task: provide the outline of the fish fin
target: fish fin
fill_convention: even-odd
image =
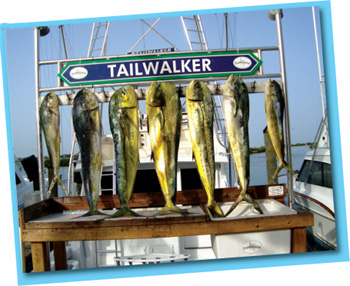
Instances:
[[[66,196],[67,196],[68,198],[69,194],[61,179],[58,175],[56,175],[56,179],[58,183],[59,183],[61,187],[64,191]]]
[[[153,151],[151,151],[150,161],[154,160]]]
[[[233,116],[236,117],[238,109],[238,105],[236,100],[234,98],[233,101]]]
[[[105,214],[97,210],[89,210],[88,212],[77,218],[92,216],[96,215],[100,215],[107,216],[107,214]]]
[[[228,212],[225,215],[226,218],[239,204],[239,203],[243,201],[243,196],[244,195],[240,194],[236,201],[233,204],[230,208]]]
[[[140,217],[142,216],[133,211],[128,207],[124,206],[125,207],[122,207],[112,215],[108,217],[108,219],[121,217],[123,216],[127,216]]]
[[[245,201],[253,205],[254,209],[255,209],[261,214],[263,214],[263,212],[260,207],[254,199],[252,198],[250,194],[246,193],[241,193],[237,199],[234,203],[230,208],[229,210],[225,215],[226,218],[241,202]]]
[[[278,182],[277,178],[278,180],[278,175],[281,170],[282,170],[283,166],[283,162],[280,162],[277,167],[273,176],[273,180],[277,183]]]
[[[157,115],[157,119],[158,118],[161,129],[163,129],[165,122],[164,113],[163,115],[163,111],[161,108],[160,111]]]
[[[51,194],[52,190],[56,183],[58,183],[61,187],[65,193],[66,196],[69,196],[68,192],[61,179],[59,176],[60,175],[55,175],[50,184],[48,192],[49,193],[49,197],[51,197]]]
[[[57,182],[57,176],[55,176],[52,180],[50,184],[48,192],[49,196],[50,197],[51,197],[51,193],[53,188]]]
[[[216,203],[218,202],[213,201],[212,203],[208,204],[208,208],[213,215],[217,217],[224,217],[224,214],[222,210],[218,204]]]
[[[298,177],[292,169],[287,162],[284,161],[283,163],[283,167],[289,172],[298,180]]]
[[[159,216],[170,212],[175,213],[181,213],[181,209],[178,207],[172,204],[171,205],[167,205],[162,208],[159,212],[154,215],[155,216]]]

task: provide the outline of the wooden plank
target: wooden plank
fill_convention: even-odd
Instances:
[[[131,208],[138,207],[157,207],[164,206],[165,202],[162,192],[151,192],[149,193],[134,193],[130,201],[129,205]],[[199,189],[195,190],[177,191],[177,197],[176,204],[183,205],[192,205],[207,204],[207,195],[203,189]],[[89,209],[85,197],[58,197],[52,199],[59,205],[62,210],[82,210]],[[283,195],[271,196],[268,191],[271,186],[267,185],[257,186],[250,186],[248,192],[256,199],[273,198],[283,203],[284,198],[286,193],[284,184],[277,185],[271,185],[274,187],[279,186],[283,188]],[[218,202],[231,202],[236,200],[240,192],[238,188],[217,188],[215,191],[215,197]],[[120,206],[118,195],[104,195],[99,197],[98,208],[102,209],[119,208]]]
[[[31,245],[32,256],[33,266],[33,272],[37,272],[50,271],[49,253],[48,248],[48,244],[45,240],[45,242],[32,242]]]
[[[67,241],[117,239],[154,238],[162,237],[185,236],[198,235],[238,233],[284,229],[298,228],[302,228],[313,225],[313,214],[297,214],[295,215],[274,216],[266,217],[250,217],[230,220],[210,221],[193,222],[179,223],[181,218],[177,219],[177,222],[160,224],[157,218],[153,221],[149,219],[147,224],[141,225],[131,225],[127,223],[116,225],[114,220],[96,222],[94,227],[90,222],[89,224],[81,223],[79,228],[77,224],[76,227],[55,228],[53,223],[52,228],[38,228],[30,229],[28,228],[23,231],[23,241]]]
[[[26,229],[42,229],[46,228],[50,229],[63,228],[71,228],[71,229],[84,227],[85,228],[110,227],[127,226],[131,227],[134,226],[142,226],[146,227],[150,225],[160,225],[177,223],[178,224],[183,224],[191,222],[196,223],[208,221],[209,217],[200,208],[198,213],[198,206],[194,207],[195,211],[182,207],[182,214],[172,213],[160,216],[129,217],[125,217],[110,219],[106,216],[98,216],[82,217],[83,213],[75,214],[54,214],[26,223]],[[110,210],[108,211],[104,211],[105,214],[112,214],[116,211]],[[142,214],[142,211],[137,210],[137,213]],[[150,211],[144,210],[147,214]],[[153,213],[157,213],[156,209]]]
[[[62,211],[59,204],[56,203],[55,200],[51,199],[47,199],[47,200],[42,201],[29,206],[25,208],[23,208],[21,215],[23,218],[23,222],[25,223],[29,221],[49,214]]]
[[[53,243],[54,256],[55,264],[55,270],[67,270],[67,260],[65,242],[63,241],[56,241],[54,242]]]
[[[306,229],[305,227],[303,228],[296,228],[292,229],[291,234],[291,239],[292,243],[291,248],[291,252],[294,253],[306,252],[307,250],[307,236]]]

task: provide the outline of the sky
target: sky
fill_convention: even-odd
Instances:
[[[301,8],[289,8],[283,10],[282,27],[284,44],[289,105],[291,138],[292,143],[313,142],[318,126],[321,120],[322,112],[312,13],[311,7]],[[6,32],[6,52],[7,56],[10,102],[14,153],[18,157],[25,157],[37,153],[35,104],[33,27],[9,29]],[[228,9],[228,41],[230,49],[237,49],[272,46],[278,46],[276,23],[267,17],[267,10],[240,12]],[[148,28],[145,24],[138,19],[134,20],[120,20],[117,20],[110,23],[107,46],[107,55],[122,55],[127,53]],[[76,21],[63,25],[66,43],[68,58],[83,58],[87,56],[92,26],[92,20],[80,24]],[[250,94],[250,118],[249,122],[250,146],[255,147],[264,145],[262,132],[266,125],[263,94]],[[209,49],[224,49],[226,45],[223,11],[216,13],[204,11],[201,17]],[[64,59],[65,55],[59,26],[60,22],[53,22],[48,35],[40,38],[40,60]],[[162,17],[155,29],[159,32],[181,51],[189,50],[180,17]],[[60,126],[61,136],[61,154],[70,153],[72,133],[71,122],[71,106],[60,106],[61,120]],[[136,46],[135,51],[169,47],[170,45],[152,31]],[[280,71],[277,51],[263,53],[263,67],[265,73],[275,73]],[[55,68],[46,68],[41,71],[41,87],[49,87],[57,84],[57,72]],[[103,112],[103,126],[105,134],[110,134],[109,124],[107,114],[108,106],[104,103]],[[144,17],[146,22],[151,24],[157,19]],[[140,102],[140,110],[145,113],[144,102]],[[320,32],[317,8],[317,25]],[[43,154],[47,154],[45,146]]]

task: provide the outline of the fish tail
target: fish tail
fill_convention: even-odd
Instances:
[[[298,180],[298,177],[292,169],[287,162],[284,161],[283,163],[283,167],[289,172]]]
[[[58,174],[56,175],[55,175],[50,184],[49,189],[49,195],[51,198],[51,194],[53,187],[57,184],[55,183],[59,183],[62,188],[64,191],[66,196],[68,196],[69,195],[61,179]]]
[[[176,213],[181,213],[181,209],[173,204],[168,204],[164,206],[159,212],[154,215],[155,216],[163,215],[163,214],[171,212]]]
[[[98,210],[97,209],[93,210],[90,209],[88,212],[81,216],[79,217],[86,217],[96,215],[101,215],[105,216],[107,215],[103,213]]]
[[[248,203],[252,204],[255,209],[261,214],[263,214],[263,212],[260,207],[257,203],[251,196],[250,194],[246,193],[241,193],[237,199],[234,203],[230,208],[229,210],[225,215],[226,218],[242,201],[246,201]]]
[[[66,196],[69,196],[69,194],[60,177],[57,175],[57,181],[60,185],[63,190],[64,190]]]
[[[125,216],[131,216],[138,217],[142,216],[133,211],[128,207],[124,206],[125,207],[122,207],[112,215],[108,218],[115,218]]]
[[[214,201],[209,202],[211,203],[208,202],[208,208],[212,214],[218,217],[224,217],[223,211],[222,210],[219,205],[218,205],[216,201],[212,200]]]
[[[278,182],[277,178],[278,180],[278,176],[279,172],[283,169],[283,162],[280,162],[277,167],[273,176],[273,180],[277,183]]]

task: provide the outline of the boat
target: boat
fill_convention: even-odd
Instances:
[[[68,257],[72,264],[69,268],[79,269],[122,266],[130,264],[129,257],[133,259],[132,264],[143,264],[142,259],[146,259],[148,263],[157,263],[158,256],[162,261],[195,260],[206,260],[219,258],[214,248],[218,247],[214,235],[208,235],[156,238],[83,241],[69,241],[65,243]],[[223,90],[223,84],[219,82],[227,79],[218,77],[213,80],[207,80],[207,85],[213,95],[215,118],[214,126],[215,178],[215,188],[227,188],[233,186],[231,172],[232,165],[231,154],[227,152],[228,148],[220,96]],[[193,156],[186,111],[183,110],[181,134],[178,156],[177,179],[177,192],[203,189]],[[153,161],[151,159],[151,148],[149,136],[147,129],[147,115],[140,112],[140,142],[139,151],[140,159],[134,187],[134,193],[155,192],[161,192]],[[116,188],[113,178],[115,173],[113,137],[109,134],[102,134],[102,154],[104,163],[102,173],[100,195],[116,195]],[[84,196],[84,188],[81,188],[81,165],[80,158],[73,160],[75,140],[74,136],[72,143],[71,161],[68,180],[68,192],[73,196]],[[249,93],[263,93],[265,85],[264,78],[282,78],[281,73],[271,74],[265,74],[261,68],[256,75],[248,76],[246,82]],[[101,108],[106,103],[119,84],[96,84],[93,89],[101,104]],[[60,82],[59,86],[51,88],[55,91],[71,91],[59,95],[61,105],[71,105],[77,88],[73,86],[68,86]],[[290,233],[285,233],[286,239],[281,239],[286,246],[287,251],[279,252],[279,247],[272,243],[273,252],[267,254],[290,253]],[[145,82],[131,84],[140,99],[145,99]],[[254,54],[259,55],[263,52],[279,51],[280,47],[255,47],[250,49]],[[92,59],[93,41],[98,37],[94,33],[98,28],[94,24],[92,30],[88,58]],[[181,97],[185,94],[184,90],[189,80],[177,80],[172,81],[181,91]],[[249,243],[245,246],[248,250],[244,256],[251,256],[260,255],[257,251],[249,252],[249,250],[263,247]],[[190,27],[184,24],[186,17],[182,17],[185,33],[189,36]],[[105,41],[100,50],[100,57],[105,58]],[[263,231],[259,240],[269,241],[268,235]],[[198,24],[202,24],[199,15],[190,18]],[[40,92],[48,92],[50,88],[42,89],[37,87],[39,103]],[[238,236],[240,243],[246,243],[246,237]],[[57,64],[56,61],[45,62],[41,60],[40,64]],[[204,36],[204,32],[200,29],[196,26],[199,32],[198,37]],[[178,56],[182,54],[176,51],[170,51]],[[156,54],[160,55],[164,51],[156,50]],[[42,150],[41,141],[38,140],[39,149]],[[191,50],[193,42],[188,39]],[[108,27],[108,22],[99,24]],[[107,40],[107,29],[103,38]],[[180,206],[184,208],[190,208],[194,206]],[[39,33],[35,33],[36,41]],[[51,268],[55,267],[51,260]],[[79,74],[82,70],[75,69]],[[205,37],[202,42],[205,47]],[[200,47],[200,50],[209,48]],[[255,82],[255,77],[260,80]],[[224,246],[229,244],[219,243]],[[68,63],[75,60],[67,60]],[[78,210],[72,212],[84,212]],[[71,210],[66,214],[72,214]],[[40,173],[44,172],[41,167]],[[147,188],[144,187],[147,181]]]
[[[293,189],[294,195],[294,202],[297,207],[304,209],[314,214],[314,226],[307,228],[308,238],[308,246],[310,251],[317,250],[333,250],[337,249],[336,229],[333,188],[332,183],[332,177],[330,151],[328,123],[327,122],[327,111],[325,103],[324,88],[324,81],[321,69],[317,32],[315,22],[315,11],[313,7],[313,14],[316,49],[318,61],[318,68],[323,116],[313,144],[313,150],[308,151],[305,156],[304,160],[299,172],[298,179],[294,181],[294,185]]]
[[[314,249],[321,250],[333,250],[337,249],[336,229],[333,188],[332,183],[331,163],[328,132],[328,127],[324,119],[320,125],[319,131],[314,149],[307,152],[299,172],[298,180],[295,180],[294,195],[295,206],[314,213],[314,226],[307,229],[308,233],[308,242],[310,250]]]
[[[15,156],[15,174],[17,197],[17,203],[18,209],[25,207],[40,201],[40,194],[38,186],[38,173],[34,171],[38,169],[37,162],[37,158],[33,155],[25,158],[19,159]],[[47,178],[45,182],[48,182]]]

